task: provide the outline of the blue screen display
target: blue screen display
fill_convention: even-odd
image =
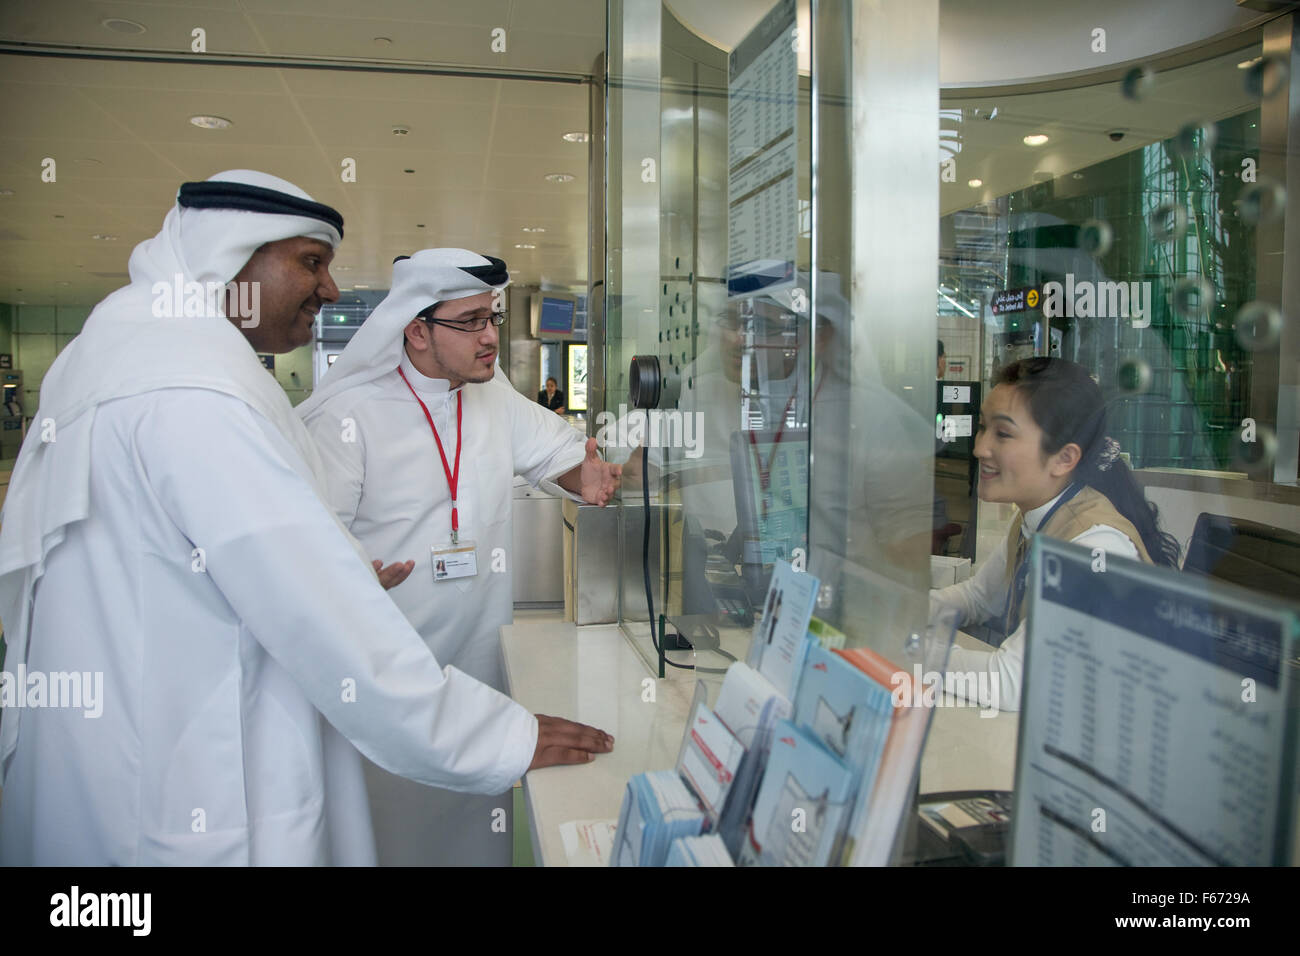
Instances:
[[[543,296],[539,320],[539,332],[572,334],[575,312],[575,303],[569,300]]]

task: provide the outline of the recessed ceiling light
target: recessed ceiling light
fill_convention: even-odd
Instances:
[[[354,289],[368,289],[370,288],[369,284],[354,283]]]
[[[543,233],[546,231],[544,227],[522,227],[522,231],[529,233]]]
[[[421,223],[416,223],[416,228],[422,229],[426,227],[425,224]]]
[[[1071,177],[1075,180],[1081,180],[1085,178],[1084,174],[1081,172],[1074,172]]]
[[[412,168],[407,168],[402,171],[406,174],[414,174],[415,170]]]
[[[391,131],[394,136],[404,136],[409,134],[409,128],[404,126],[394,126]]]
[[[980,188],[983,184],[983,180],[976,178],[974,178],[968,181],[968,185],[972,188]]]
[[[573,175],[565,173],[551,173],[544,176],[546,181],[553,183],[567,183],[572,182],[575,178]]]
[[[110,31],[122,34],[135,35],[145,33],[147,28],[142,24],[132,20],[121,18],[112,17],[101,20],[101,25]]]
[[[392,38],[385,36],[377,36],[373,38],[373,42],[377,45],[382,46],[390,46],[393,42]]]
[[[1048,142],[1049,138],[1046,134],[1027,134],[1023,139],[1024,144],[1033,147],[1040,146]]]
[[[1261,61],[1262,57],[1257,57],[1245,60],[1238,63],[1237,68],[1241,70],[1249,69]]]
[[[104,241],[115,241],[119,238],[117,235],[109,234],[93,234],[91,238],[95,240]]]
[[[568,142],[575,143],[583,143],[588,142],[590,137],[588,132],[584,131],[571,131],[562,135],[562,139]]]
[[[0,196],[11,196],[15,194],[14,190],[10,188],[0,188]]]
[[[233,125],[232,121],[222,117],[209,115],[196,115],[190,117],[189,122],[194,126],[205,129],[225,129],[229,128]]]
[[[529,243],[515,243],[513,248],[524,250],[531,250],[536,248],[535,244]]]
[[[331,266],[332,269],[336,271],[350,271],[354,268],[349,265],[339,265],[337,266]]]
[[[69,286],[71,283],[67,280],[58,280],[57,284],[61,286]]]
[[[65,218],[63,214],[53,214],[53,218],[56,219],[61,219]]]

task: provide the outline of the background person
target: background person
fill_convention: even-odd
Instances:
[[[1028,544],[1035,532],[1119,556],[1177,568],[1180,550],[1174,537],[1159,530],[1157,508],[1149,502],[1107,433],[1106,410],[1101,390],[1083,367],[1063,359],[1037,357],[1019,360],[1001,369],[983,408],[974,452],[980,463],[978,495],[982,501],[1015,503],[1019,511],[1003,548],[989,556],[971,579],[931,593],[931,618],[943,606],[959,610],[958,627],[992,620],[991,630],[1007,636],[996,649],[986,652],[953,646],[948,663],[949,672],[989,672],[998,697],[977,701],[982,706],[1018,711],[1024,655]]]
[[[553,377],[547,377],[544,390],[538,392],[537,403],[561,415],[566,413],[565,400],[565,393],[558,389],[557,380]]]

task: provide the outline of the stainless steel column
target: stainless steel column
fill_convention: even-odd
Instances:
[[[897,660],[901,640],[925,624],[933,502],[934,370],[939,215],[938,194],[938,0],[816,1],[813,8],[814,120],[814,301],[816,305],[816,398],[812,420],[810,567],[827,585],[818,612],[838,623],[854,645],[873,646]]]
[[[1300,193],[1300,61],[1296,15],[1290,14],[1268,23],[1263,30],[1263,55],[1277,57],[1287,65],[1290,79],[1277,93],[1261,98],[1259,174],[1284,185],[1288,199],[1282,219],[1258,226],[1256,252],[1256,299],[1278,306],[1284,315],[1277,354],[1261,350],[1253,353],[1254,366],[1251,385],[1250,413],[1259,423],[1276,422],[1277,452],[1272,471],[1273,481],[1295,483],[1300,463],[1300,304],[1300,203],[1293,201]]]

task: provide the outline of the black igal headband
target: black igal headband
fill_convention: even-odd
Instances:
[[[497,286],[505,284],[508,280],[507,264],[501,259],[492,256],[484,255],[489,264],[477,266],[458,266],[461,270],[490,286]]]
[[[304,199],[275,190],[247,184],[221,181],[203,181],[183,183],[178,193],[177,202],[182,207],[200,209],[229,209],[268,214],[300,216],[319,220],[332,226],[343,237],[343,218],[338,211],[327,205]]]

